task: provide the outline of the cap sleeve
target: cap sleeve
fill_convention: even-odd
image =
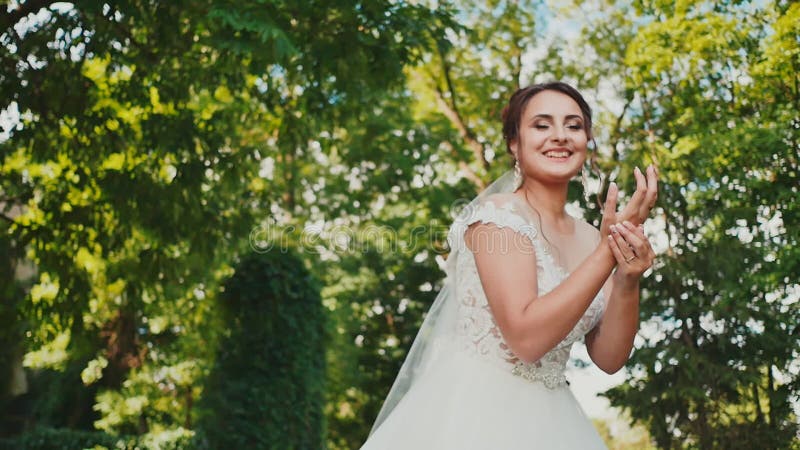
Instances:
[[[534,246],[539,247],[536,238],[538,232],[535,226],[529,223],[520,213],[519,206],[509,199],[499,198],[495,196],[490,196],[479,203],[467,206],[459,215],[455,221],[448,237],[448,243],[452,249],[461,248],[464,242],[464,234],[470,225],[477,222],[494,224],[500,228],[508,227],[528,238]]]
[[[495,199],[489,199],[476,206],[469,216],[465,219],[467,227],[475,222],[488,223],[494,224],[501,228],[508,227],[521,234],[528,237],[533,244],[538,233],[535,227],[528,222],[522,217],[517,205],[513,202],[507,200],[503,201]]]

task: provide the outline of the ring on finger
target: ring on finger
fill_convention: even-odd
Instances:
[[[637,258],[637,255],[634,254],[627,258],[625,260],[626,263],[631,261],[636,258]]]

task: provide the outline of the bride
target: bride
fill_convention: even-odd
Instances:
[[[654,254],[641,226],[657,198],[656,168],[635,169],[636,189],[625,209],[617,210],[618,187],[610,185],[599,230],[565,212],[568,182],[580,171],[586,159],[588,142],[592,139],[591,109],[578,91],[564,83],[554,82],[529,86],[514,93],[503,113],[503,132],[515,169],[501,177],[469,204],[454,221],[448,236],[451,252],[447,260],[445,285],[431,308],[362,449],[506,450],[511,449],[599,449],[606,448],[567,386],[564,372],[572,344],[583,337],[592,361],[605,372],[614,373],[626,364],[638,326],[639,279],[652,263]]]

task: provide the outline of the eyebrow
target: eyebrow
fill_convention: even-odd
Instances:
[[[553,120],[553,116],[549,114],[537,114],[532,117],[531,120],[539,119],[542,118],[550,120]],[[578,119],[583,120],[583,117],[580,115],[570,114],[572,115],[568,115],[564,118],[567,120],[574,119]]]

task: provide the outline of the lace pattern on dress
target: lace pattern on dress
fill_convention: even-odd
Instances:
[[[567,385],[564,373],[572,345],[594,327],[602,315],[604,307],[604,301],[601,294],[596,297],[584,315],[563,341],[536,362],[526,363],[515,356],[506,343],[493,317],[478,274],[473,253],[468,251],[457,251],[456,261],[448,261],[448,272],[456,271],[460,285],[456,287],[458,316],[456,333],[460,342],[459,346],[462,350],[500,366],[521,378],[534,382],[539,382],[551,389]],[[509,227],[532,241],[536,254],[539,295],[544,295],[563,281],[568,274],[558,266],[538,237],[538,230],[519,215],[513,202],[508,202],[498,206],[492,200],[488,200],[458,218],[453,229],[458,234],[447,236],[451,246],[455,244],[464,245],[463,236],[468,226],[474,222],[491,223],[501,228]]]

